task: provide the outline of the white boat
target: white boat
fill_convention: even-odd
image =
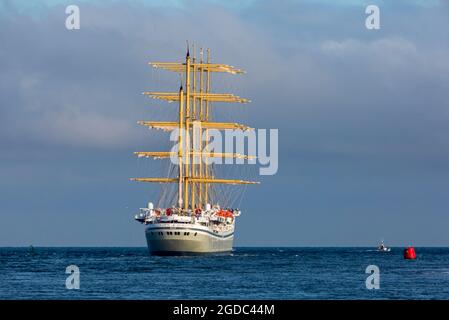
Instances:
[[[153,67],[179,73],[185,81],[178,92],[143,92],[152,98],[179,103],[178,120],[169,122],[141,121],[137,122],[152,129],[168,131],[178,130],[179,134],[177,143],[179,147],[176,152],[134,152],[140,158],[177,159],[177,163],[171,163],[175,168],[172,174],[164,178],[132,178],[133,181],[177,184],[176,199],[164,207],[154,208],[151,202],[147,208],[141,208],[135,219],[146,226],[145,232],[149,253],[162,255],[175,254],[197,254],[223,252],[232,251],[236,217],[242,213],[237,209],[223,209],[218,205],[220,193],[213,188],[218,184],[239,185],[254,184],[259,182],[241,180],[216,178],[207,158],[230,158],[250,159],[246,155],[231,153],[213,153],[208,150],[208,130],[241,129],[246,127],[240,124],[232,123],[211,122],[209,110],[212,102],[229,102],[246,103],[250,101],[231,94],[210,93],[211,74],[215,72],[235,74],[240,74],[244,72],[226,64],[210,63],[210,51],[207,49],[207,60],[203,61],[202,51],[199,59],[191,58],[188,48],[185,61],[179,62],[162,62],[150,63]],[[199,137],[205,136],[207,140],[194,143],[195,133]],[[201,125],[198,133],[195,126],[199,121]]]
[[[379,246],[378,246],[377,250],[383,252],[390,252],[391,250],[392,249],[385,246],[383,240]]]

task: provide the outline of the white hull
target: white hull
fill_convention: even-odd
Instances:
[[[210,229],[209,227],[191,223],[155,223],[147,226],[145,230],[148,248],[151,254],[169,255],[172,254],[196,254],[219,253],[228,252],[232,251],[233,241],[233,229],[225,232]]]

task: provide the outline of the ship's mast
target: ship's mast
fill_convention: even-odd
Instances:
[[[199,70],[200,74],[199,79],[200,83],[199,87],[200,93],[200,97],[203,93],[203,75],[204,71],[200,66]],[[202,96],[199,100],[199,120],[203,122],[203,99]],[[202,204],[203,202],[203,184],[199,184],[198,188],[199,188],[198,192],[199,196],[199,203]],[[201,127],[200,134],[199,144],[200,154],[203,149],[203,140],[202,138],[203,134],[203,130]],[[202,164],[203,160],[202,158],[199,158],[199,177],[202,178],[203,176],[203,168]],[[203,64],[203,50],[204,49],[200,48],[200,65]]]
[[[182,84],[179,91],[179,123],[178,146],[178,173],[179,171],[178,178],[178,207],[181,208],[183,203],[182,191],[183,183],[183,162],[182,164],[183,156],[183,144],[184,142],[182,138],[183,134],[184,114],[184,94]]]
[[[197,99],[195,94],[196,92],[196,77],[197,69],[196,64],[195,47],[193,43],[192,47],[193,55],[193,66],[192,64],[193,72],[193,77],[192,90],[193,96],[192,125],[197,120],[196,115],[197,111],[196,106]],[[191,144],[192,148],[191,149],[193,153],[191,160],[191,173],[190,178],[196,178],[195,153],[197,150],[195,148],[196,135],[196,131],[195,125],[191,131]],[[195,188],[196,186],[193,180],[190,185],[191,190],[191,208],[195,210]]]
[[[206,93],[209,93],[211,84],[210,77],[210,73],[209,69],[207,69],[206,74]],[[204,186],[205,188],[204,197],[205,195],[205,202],[209,204],[209,185],[207,182]],[[205,105],[206,110],[205,113],[205,122],[209,121],[209,102],[210,101],[206,100]],[[209,176],[208,159],[209,158],[205,157],[205,176],[206,180]],[[208,129],[205,129],[206,143],[206,147],[205,151],[207,154],[208,150],[208,144],[209,138]],[[207,52],[207,63],[210,64],[210,50],[208,47]]]
[[[178,139],[178,154],[173,154],[169,152],[134,152],[137,156],[142,157],[165,158],[178,157],[178,178],[134,178],[130,180],[145,182],[170,183],[178,183],[178,198],[177,202],[178,208],[182,208],[186,214],[193,214],[195,207],[201,208],[210,201],[209,184],[254,184],[259,182],[241,180],[221,179],[211,176],[209,168],[209,158],[232,158],[249,159],[254,157],[235,153],[209,152],[207,147],[209,140],[208,130],[213,129],[223,130],[233,129],[249,130],[253,129],[241,124],[225,122],[210,122],[210,102],[226,102],[247,103],[249,100],[227,93],[211,93],[211,73],[215,72],[235,74],[240,74],[244,72],[227,64],[211,64],[210,49],[207,49],[207,63],[204,62],[202,48],[200,52],[200,61],[196,59],[194,50],[191,59],[188,45],[185,61],[181,63],[173,62],[153,62],[149,64],[154,67],[185,74],[185,92],[181,84],[179,92],[144,92],[144,94],[153,98],[168,101],[179,101],[179,116],[177,122],[169,121],[161,122],[141,121],[137,123],[151,128],[160,129],[168,131],[179,130]],[[201,140],[204,132],[205,141]],[[190,80],[193,75],[193,84]],[[199,92],[195,91],[199,86]],[[196,130],[199,125],[200,130]]]
[[[190,109],[190,88],[191,84],[190,83],[191,65],[190,60],[189,47],[187,47],[186,61],[185,65],[186,67],[185,71],[186,75],[186,104],[185,125],[186,141],[185,146],[186,144],[186,150],[187,154],[185,164],[184,198],[185,200],[184,205],[184,209],[187,210],[189,205],[188,197],[189,177],[189,161],[191,149],[190,132],[190,122],[191,118]]]

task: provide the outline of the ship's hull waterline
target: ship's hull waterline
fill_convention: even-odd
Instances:
[[[185,225],[173,224],[167,225],[155,224],[147,227],[145,231],[147,243],[149,251],[152,255],[195,255],[221,253],[231,252],[233,244],[233,232],[218,234],[204,228],[198,227],[194,225]]]

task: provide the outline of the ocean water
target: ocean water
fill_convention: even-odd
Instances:
[[[381,253],[371,248],[237,248],[231,254],[211,256],[187,256],[165,257],[150,256],[146,248],[33,248],[0,248],[0,299],[449,299],[449,248],[416,248],[418,257],[415,261],[403,260],[403,250],[398,248],[389,253]],[[365,280],[369,275],[364,272],[368,265],[377,265],[380,271],[380,290],[366,290]],[[65,272],[68,265],[77,265],[80,271],[80,289],[67,290],[65,284],[67,276]]]

